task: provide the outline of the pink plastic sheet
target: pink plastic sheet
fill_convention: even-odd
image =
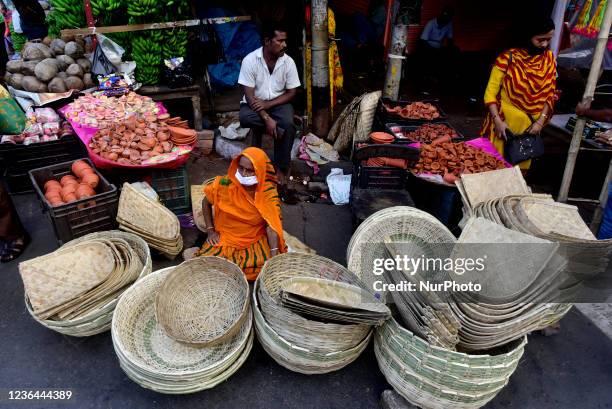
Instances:
[[[68,119],[68,121],[73,128],[76,134],[85,145],[90,159],[97,168],[106,169],[118,168],[131,169],[160,168],[171,169],[179,167],[187,162],[189,158],[189,153],[195,148],[195,143],[191,145],[180,145],[173,148],[172,152],[158,156],[144,164],[136,165],[121,164],[104,158],[98,155],[91,150],[89,146],[89,142],[95,135],[99,128],[90,127],[77,124]],[[168,113],[163,104],[158,102],[161,114]],[[66,109],[66,106],[57,111],[63,115]]]

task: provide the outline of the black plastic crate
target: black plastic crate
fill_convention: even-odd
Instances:
[[[402,135],[407,135],[408,132],[413,132],[425,124],[415,124],[411,125],[394,123],[385,123],[385,131],[390,134],[395,136],[395,143],[413,143],[417,141],[406,136],[402,137]],[[443,121],[439,122],[434,123],[439,124],[445,125],[452,129],[456,132],[458,136],[452,139],[453,142],[460,142],[466,140],[463,134],[462,134],[454,127],[450,123]]]
[[[117,186],[121,189],[124,183],[146,182],[156,191],[161,202],[170,210],[178,215],[191,212],[190,189],[186,164],[176,169],[132,169],[126,170],[116,169],[103,171],[104,175]]]
[[[448,116],[441,107],[438,101],[434,100],[406,101],[405,100],[395,101],[381,98],[378,105],[378,115],[383,123],[391,122],[401,124],[421,124],[429,122],[443,122],[448,120]],[[399,105],[404,106],[415,102],[422,102],[431,104],[436,107],[440,115],[438,118],[430,120],[424,119],[412,119],[404,118],[398,114],[387,111],[383,105],[384,104],[391,107]]]
[[[56,141],[43,142],[29,145],[16,144],[8,143],[0,144],[0,159],[5,169],[4,174],[7,179],[8,186],[11,193],[22,193],[34,191],[28,172],[32,170],[81,158],[87,154],[84,146],[76,135],[67,135]]]
[[[362,165],[358,172],[358,186],[362,189],[402,189],[406,187],[407,170],[393,167],[373,167]]]
[[[94,232],[114,229],[117,225],[116,219],[118,204],[118,192],[115,186],[109,182],[96,170],[100,180],[99,184],[95,190],[99,193],[94,196],[76,201],[71,203],[53,207],[44,196],[44,183],[51,179],[59,180],[63,176],[71,174],[71,167],[74,161],[52,165],[29,171],[30,181],[41,201],[43,209],[49,216],[53,225],[56,236],[61,245],[75,238]],[[86,158],[80,158],[91,166],[95,169],[92,163]]]
[[[158,194],[161,201],[167,208],[176,214],[183,214],[191,212],[192,209],[190,197],[190,189],[186,165],[176,169],[157,169],[153,170],[151,180],[151,185]]]

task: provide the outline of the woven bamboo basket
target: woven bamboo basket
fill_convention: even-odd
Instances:
[[[319,352],[313,349],[296,345],[284,338],[273,329],[268,323],[264,317],[261,310],[257,295],[260,282],[256,281],[253,293],[253,310],[256,330],[258,338],[264,349],[278,364],[292,371],[305,374],[320,374],[332,372],[340,369],[354,361],[367,346],[372,335],[372,330],[367,334],[362,341],[352,348],[348,349],[325,353]]]
[[[212,345],[230,338],[237,332],[247,316],[249,304],[249,285],[242,270],[235,264],[225,259],[217,257],[197,257],[179,265],[168,275],[156,298],[156,318],[169,336],[178,341],[196,346]]]
[[[526,338],[507,345],[502,351],[495,355],[470,355],[446,350],[430,345],[399,325],[395,320],[391,319],[377,330],[374,343],[376,357],[380,368],[389,383],[410,402],[422,408],[440,409],[453,408],[478,408],[490,401],[507,383],[509,378],[515,370],[523,353],[526,342]]]
[[[205,389],[210,389],[225,381],[241,368],[248,357],[253,346],[254,332],[251,330],[247,344],[239,356],[226,370],[216,377],[202,380],[197,382],[188,382],[181,380],[173,382],[163,381],[152,381],[148,378],[142,376],[120,361],[120,366],[129,378],[143,387],[160,393],[169,394],[188,394],[198,392]]]
[[[60,333],[71,336],[82,337],[95,335],[110,330],[113,312],[116,305],[121,295],[127,288],[117,293],[105,304],[81,317],[72,319],[61,320],[43,319],[38,318],[34,313],[30,302],[26,294],[25,301],[26,308],[32,317],[43,326]],[[73,240],[65,244],[62,248],[67,248],[71,246],[91,240],[114,238],[122,239],[128,242],[133,250],[137,253],[143,265],[142,271],[140,272],[139,279],[151,273],[152,269],[152,261],[148,245],[143,239],[133,234],[116,230],[110,231],[95,232]]]
[[[325,323],[305,318],[281,306],[280,294],[283,282],[288,279],[301,276],[324,278],[336,281],[344,282],[364,288],[359,279],[339,264],[320,256],[297,253],[286,253],[268,260],[264,266],[257,280],[260,284],[258,292],[261,309],[264,316],[269,325],[282,337],[292,344],[323,353],[327,353],[349,349],[354,347],[364,340],[370,330],[370,326],[366,325]]]
[[[361,279],[372,293],[373,282],[381,278],[370,274],[375,259],[388,258],[389,254],[385,243],[386,239],[396,240],[405,243],[410,243],[427,250],[426,247],[439,244],[451,244],[456,242],[454,235],[432,215],[412,207],[404,206],[395,206],[378,211],[366,219],[356,230],[351,239],[347,248],[347,268]]]
[[[152,273],[125,292],[115,309],[111,333],[114,347],[122,367],[127,368],[129,376],[140,384],[151,389],[162,390],[166,393],[188,393],[207,388],[232,374],[236,362],[241,362],[240,357],[248,347],[252,331],[252,316],[249,309],[246,319],[238,332],[232,338],[213,346],[196,348],[176,341],[169,337],[157,321],[155,315],[155,298],[172,268],[168,268]]]

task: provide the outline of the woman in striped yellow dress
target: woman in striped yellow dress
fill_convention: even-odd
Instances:
[[[522,22],[525,46],[521,48],[512,48],[499,55],[494,64],[485,93],[484,100],[489,112],[484,122],[481,136],[489,138],[503,156],[507,129],[516,135],[527,133],[538,134],[550,118],[556,98],[556,65],[554,55],[548,48],[554,32],[554,24],[550,18],[535,18]],[[531,159],[518,164],[522,170],[530,169]]]
[[[239,265],[249,281],[255,280],[266,260],[287,250],[283,235],[281,210],[274,167],[264,151],[258,148],[251,147],[246,149],[232,161],[227,175],[217,177],[204,188],[203,213],[208,232],[207,241],[195,255],[200,256],[217,256],[225,258]]]

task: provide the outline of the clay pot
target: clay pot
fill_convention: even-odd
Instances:
[[[79,199],[90,197],[95,195],[95,191],[89,184],[85,183],[81,183],[77,189],[76,192],[76,197]]]
[[[88,184],[91,188],[95,189],[99,183],[99,179],[100,180],[98,175],[94,173],[87,173],[89,174],[85,174],[82,180],[82,183]]]
[[[72,164],[71,169],[74,174],[78,177],[81,177],[82,172],[85,168],[86,169],[91,167],[85,162],[81,160],[77,160]]]
[[[450,173],[445,173],[443,177],[444,182],[454,185],[457,179],[457,178],[454,174]]]
[[[63,198],[66,203],[70,203],[75,201],[77,200],[77,196],[73,193],[71,193],[64,196],[63,197]]]
[[[46,181],[44,185],[44,190],[47,191],[52,189],[53,188],[59,190],[61,190],[61,184],[57,181],[53,179]]]
[[[61,185],[64,186],[68,181],[72,180],[76,182],[76,180],[75,176],[71,175],[64,175],[60,180]]]

